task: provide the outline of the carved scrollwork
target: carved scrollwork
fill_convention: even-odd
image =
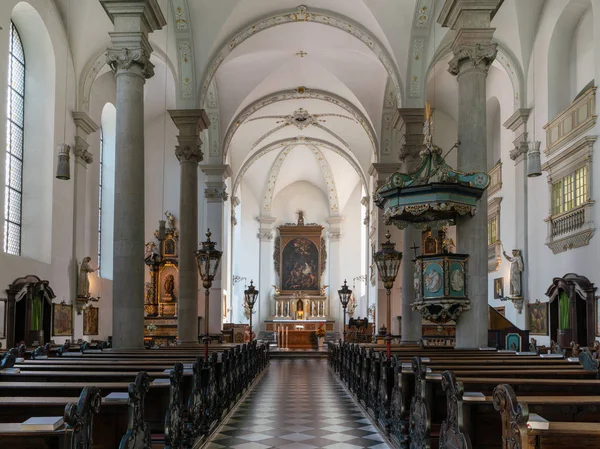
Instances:
[[[447,418],[442,423],[440,431],[439,449],[471,449],[471,443],[468,434],[463,431],[463,416],[462,399],[464,391],[462,382],[456,380],[454,373],[451,371],[445,371],[442,376],[442,389],[446,392],[447,410]]]
[[[580,352],[578,356],[579,362],[585,370],[596,372],[596,378],[600,380],[600,364],[599,360],[594,358],[592,354],[587,347],[584,350]]]
[[[454,52],[454,58],[449,63],[449,67],[448,71],[453,75],[457,75],[460,73],[461,67],[465,62],[471,62],[475,67],[479,67],[487,72],[487,71],[495,59],[497,54],[497,44],[493,43],[485,44],[478,43],[474,44],[460,45]]]
[[[412,362],[412,367],[415,379],[415,391],[411,402],[409,427],[410,443],[410,449],[430,449],[430,441],[431,417],[428,405],[426,401],[426,368],[419,357],[413,357]]]
[[[402,388],[402,364],[401,359],[397,356],[393,356],[392,361],[392,368],[394,377],[393,382],[392,394],[390,404],[390,412],[391,416],[390,433],[393,439],[402,447],[406,447],[407,435],[406,423],[407,424],[406,410]]]
[[[523,444],[523,440],[527,438],[527,429],[526,427],[529,416],[528,407],[526,403],[518,403],[516,396],[511,386],[506,384],[496,386],[493,392],[493,404],[495,409],[500,412],[502,424],[502,445],[503,449],[521,449],[528,446]]]
[[[175,148],[175,154],[179,162],[193,162],[198,163],[203,160],[203,153],[200,145],[196,143],[197,144],[191,145],[177,145]]]
[[[83,388],[77,403],[70,403],[65,406],[64,419],[68,429],[73,429],[73,447],[79,449],[92,449],[93,442],[92,437],[93,415],[99,413],[101,405],[101,391],[96,387],[88,386]]]
[[[143,77],[148,79],[154,77],[154,65],[150,60],[150,54],[142,47],[133,49],[123,48],[109,48],[106,53],[107,63],[116,74],[124,72],[129,72],[135,64],[141,66],[141,74]]]
[[[0,362],[0,369],[2,369],[13,368],[16,362],[16,358],[14,354],[10,351],[5,354],[3,358]]]
[[[127,431],[121,440],[119,449],[147,449],[151,448],[151,437],[149,425],[144,419],[145,401],[145,396],[149,389],[149,378],[146,372],[142,371],[137,374],[135,381],[129,384],[128,389],[129,398],[128,411],[129,418]]]
[[[167,411],[165,419],[165,448],[172,449],[183,447],[185,439],[185,420],[184,415],[185,411],[183,401],[183,363],[177,362],[171,371],[170,376],[170,399],[169,408]]]

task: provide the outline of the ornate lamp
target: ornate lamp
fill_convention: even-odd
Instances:
[[[206,234],[207,240],[201,243],[201,248],[195,252],[199,273],[202,280],[205,291],[205,333],[202,339],[205,345],[204,357],[206,362],[208,359],[208,345],[210,341],[209,328],[209,299],[210,289],[216,273],[219,267],[222,251],[215,250],[216,242],[211,241],[211,233],[209,228]]]
[[[250,339],[253,340],[252,323],[252,318],[253,308],[259,295],[259,291],[253,286],[253,282],[251,279],[249,288],[244,291],[245,301],[250,311]]]
[[[353,291],[348,288],[346,279],[342,287],[338,292],[339,298],[343,308],[343,336],[345,342],[346,330],[346,309],[350,300]]]
[[[387,294],[387,310],[386,321],[387,333],[386,337],[387,343],[387,355],[389,360],[391,356],[391,291],[398,273],[402,258],[402,253],[395,249],[395,243],[390,241],[391,235],[388,229],[386,233],[387,242],[381,244],[381,249],[372,256],[375,263]]]

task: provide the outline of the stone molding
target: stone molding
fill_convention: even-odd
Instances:
[[[466,27],[481,28],[489,28],[491,21],[502,4],[504,0],[446,0],[438,18],[438,23],[443,27],[449,27],[454,30]]]
[[[339,242],[341,239],[343,235],[342,232],[333,231],[329,231],[331,232],[328,232],[328,235],[330,242]]]
[[[86,135],[92,134],[92,133],[97,131],[100,127],[91,119],[87,113],[80,111],[74,111],[72,114],[74,121],[78,131],[82,131]]]
[[[272,231],[259,231],[261,232],[257,233],[257,237],[261,242],[265,242],[273,240],[273,235]]]
[[[484,71],[487,73],[497,54],[497,43],[491,43],[484,44],[480,43],[476,43],[474,44],[457,44],[454,49],[454,56],[450,61],[448,70],[451,74],[456,76],[460,74],[463,65],[470,62],[474,67]]]

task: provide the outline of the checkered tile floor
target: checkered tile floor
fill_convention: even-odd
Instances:
[[[329,370],[325,360],[312,359],[272,360],[265,374],[232,416],[219,430],[205,447],[210,449],[223,448],[250,449],[282,448],[289,449],[309,449],[313,448],[346,449],[362,448],[383,449],[389,448],[379,433]]]

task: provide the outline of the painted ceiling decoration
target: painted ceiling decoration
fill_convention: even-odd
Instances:
[[[311,89],[303,87],[274,93],[266,96],[252,103],[245,108],[234,118],[225,135],[223,146],[223,158],[227,155],[232,140],[235,134],[242,124],[248,121],[249,118],[261,109],[278,102],[293,100],[313,99],[327,102],[343,109],[350,114],[350,116],[362,126],[372,145],[374,155],[377,155],[377,150],[378,146],[376,134],[370,122],[363,113],[350,102],[345,99],[334,94],[316,89]],[[392,89],[392,98],[395,103],[395,97]]]
[[[224,44],[213,58],[204,75],[199,96],[200,106],[203,108],[210,83],[221,64],[231,52],[245,41],[260,32],[276,26],[298,22],[309,22],[337,28],[357,38],[375,54],[386,70],[393,83],[398,104],[402,104],[402,93],[403,89],[398,69],[392,58],[384,47],[372,33],[348,18],[330,11],[310,8],[302,5],[293,10],[281,13],[263,19],[249,25]]]
[[[254,152],[244,163],[238,173],[233,184],[232,195],[236,195],[243,178],[250,167],[261,158],[272,151],[279,150],[291,145],[293,146],[304,145],[309,146],[313,145],[320,149],[326,149],[331,151],[345,159],[351,166],[357,174],[364,189],[368,192],[368,184],[365,175],[360,166],[349,152],[336,145],[321,139],[299,136],[292,138],[284,139],[268,144]]]
[[[298,146],[306,144],[303,140],[287,145],[280,153],[275,161],[274,161],[270,171],[263,201],[263,210],[268,213],[271,209],[276,184],[280,170],[286,158],[291,151]],[[308,147],[313,153],[320,167],[326,182],[330,210],[333,215],[339,213],[339,204],[337,190],[331,168],[326,158],[316,145],[309,144]]]
[[[407,105],[407,107],[418,106],[422,106],[421,102],[424,92],[425,78],[424,74],[426,58],[426,50],[428,46],[431,28],[434,21],[431,18],[433,14],[434,4],[434,0],[419,0],[416,5],[411,35],[411,49],[409,56],[407,74],[407,92],[408,100],[412,99],[418,104]]]
[[[210,126],[207,131],[208,134],[207,149],[203,150],[207,153],[210,162],[210,158],[217,158],[217,163],[220,163],[220,122],[218,102],[218,92],[216,86],[216,82],[213,81],[210,86],[208,98],[209,100],[206,105],[206,111],[210,121]]]
[[[313,126],[326,132],[347,147],[350,147],[340,136],[325,126],[321,124],[327,121],[321,117],[333,117],[342,118],[354,121],[352,117],[334,113],[330,113],[312,114],[303,108],[299,108],[290,115],[280,115],[257,117],[249,119],[244,123],[248,123],[259,120],[279,120],[275,123],[280,124],[264,134],[253,144],[252,148],[254,148],[267,138],[277,132],[289,126],[294,126],[301,131],[310,126]]]
[[[380,133],[381,139],[381,155],[390,155],[392,152],[392,146],[394,143],[392,133],[392,128],[391,124],[394,116],[397,112],[397,107],[393,90],[393,86],[388,80],[386,87],[383,108],[381,129]]]

